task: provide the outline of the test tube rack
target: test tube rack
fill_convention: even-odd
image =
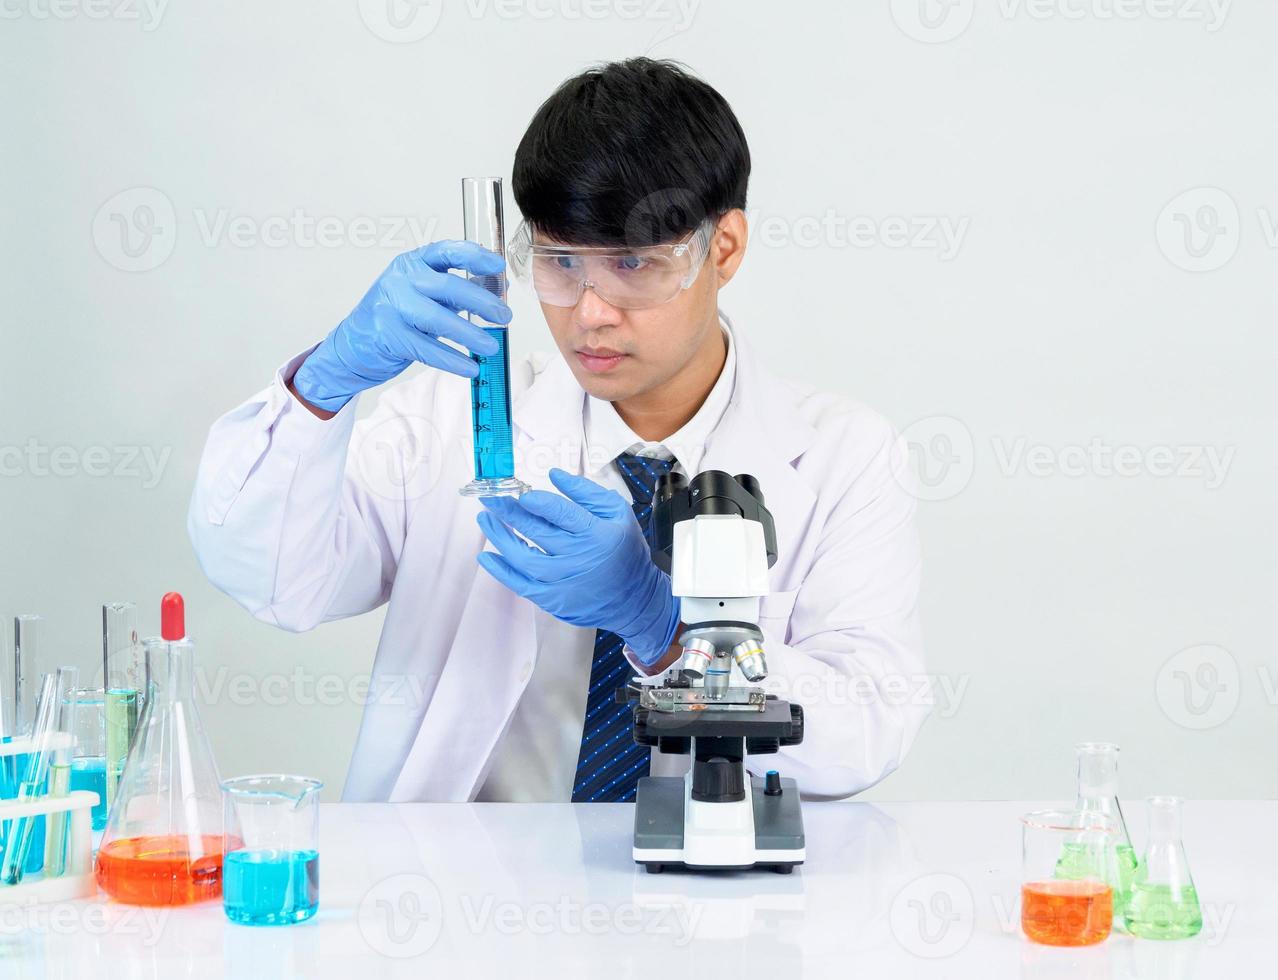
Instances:
[[[25,801],[12,798],[0,799],[0,822],[13,821],[23,817],[68,814],[66,867],[64,873],[56,877],[29,874],[17,885],[0,885],[0,906],[36,902],[54,902],[93,896],[97,890],[93,866],[91,810],[98,802],[98,794],[88,790],[77,790],[60,797],[41,796]],[[0,758],[28,754],[36,747],[31,737],[18,737],[0,743]],[[72,747],[73,734],[58,732],[48,741],[47,748],[53,751]]]

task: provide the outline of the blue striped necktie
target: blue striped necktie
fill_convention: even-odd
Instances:
[[[622,653],[623,641],[617,634],[601,629],[596,634],[578,763],[574,779],[572,802],[613,802],[633,800],[639,779],[649,773],[650,748],[634,744],[631,734],[631,705],[614,703],[614,693],[634,671]],[[616,460],[616,465],[632,495],[635,514],[646,537],[651,535],[651,503],[658,478],[671,470],[676,462],[622,453]]]

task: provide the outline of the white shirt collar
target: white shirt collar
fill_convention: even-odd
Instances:
[[[623,452],[663,459],[674,458],[686,476],[698,472],[708,440],[718,425],[731,399],[736,376],[736,352],[731,327],[724,317],[719,317],[727,347],[725,362],[719,376],[705,400],[691,419],[667,439],[657,442],[642,440],[626,425],[610,401],[601,400],[587,394],[583,412],[584,444],[583,472],[588,475],[598,474]]]

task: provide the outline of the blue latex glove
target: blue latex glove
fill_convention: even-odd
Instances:
[[[477,366],[471,357],[441,342],[439,338],[449,339],[480,355],[492,355],[499,349],[497,341],[459,314],[466,310],[496,324],[509,324],[512,315],[508,306],[482,286],[447,271],[454,268],[476,275],[499,275],[505,268],[504,258],[474,243],[461,241],[439,241],[397,256],[371,287],[358,305],[305,360],[293,377],[294,390],[309,404],[336,413],[357,393],[395,377],[415,361],[466,377],[476,376]]]
[[[549,479],[563,495],[533,489],[519,497],[480,498],[486,510],[477,515],[480,526],[499,553],[480,552],[478,562],[501,583],[563,621],[579,626],[605,629],[619,634],[646,666],[656,663],[672,643],[679,622],[680,602],[672,595],[670,578],[652,562],[649,548],[630,504],[618,494],[584,478],[553,468]],[[512,528],[539,546],[539,551],[512,532]]]

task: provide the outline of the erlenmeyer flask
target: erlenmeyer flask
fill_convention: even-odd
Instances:
[[[1149,840],[1145,854],[1136,871],[1124,917],[1127,929],[1134,936],[1151,939],[1183,939],[1196,935],[1202,928],[1201,910],[1182,842],[1181,817],[1183,801],[1178,797],[1160,796],[1149,798]]]
[[[1086,742],[1075,745],[1077,760],[1077,790],[1076,809],[1080,812],[1102,816],[1114,826],[1113,853],[1107,856],[1113,867],[1110,877],[1116,881],[1113,901],[1115,922],[1120,923],[1137,864],[1134,850],[1118,798],[1118,777],[1117,768],[1119,747],[1114,743]],[[1092,855],[1082,850],[1072,851],[1067,843],[1057,867],[1057,878],[1084,878],[1096,871],[1089,866],[1094,862]]]
[[[183,636],[181,597],[170,592],[162,604],[163,637],[144,641],[151,687],[111,808],[96,867],[98,884],[115,899],[134,905],[179,905],[220,897],[221,890],[224,832],[219,774],[199,716],[195,699],[193,644]]]

